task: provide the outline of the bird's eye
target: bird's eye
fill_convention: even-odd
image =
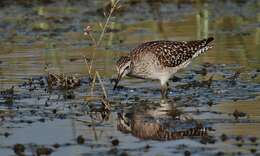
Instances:
[[[129,70],[130,66],[126,66],[124,70]]]

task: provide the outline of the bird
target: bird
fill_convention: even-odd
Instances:
[[[164,101],[166,102],[162,102],[158,103],[161,107],[154,107],[151,109],[146,109],[148,108],[141,105],[136,105],[136,108],[132,112],[127,112],[121,111],[117,113],[117,129],[122,132],[126,134],[131,134],[136,137],[141,139],[160,140],[171,140],[182,139],[186,137],[202,137],[208,135],[209,128],[205,127],[202,123],[192,117],[188,114],[182,111],[176,107],[175,103]],[[151,104],[148,100],[147,102],[142,102],[142,104]],[[189,124],[189,126],[186,125]]]
[[[121,56],[116,63],[117,77],[115,80],[114,91],[117,87],[119,82],[123,77],[127,76],[142,79],[146,79],[159,80],[161,87],[161,96],[163,99],[167,98],[168,80],[173,77],[175,73],[179,70],[184,68],[191,63],[192,60],[201,54],[214,47],[210,44],[215,38],[211,37],[203,39],[199,40],[183,41],[177,41],[161,40],[144,42],[135,48],[131,50],[129,54],[125,56]]]

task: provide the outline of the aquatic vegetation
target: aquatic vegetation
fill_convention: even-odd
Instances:
[[[48,73],[47,79],[48,87],[51,88],[68,89],[76,88],[76,87],[80,86],[80,81],[77,77],[73,75],[71,76],[67,76],[63,74],[56,74]]]
[[[3,103],[8,106],[11,106],[14,102],[14,97],[15,99],[14,94],[14,86],[11,87],[11,88],[1,91],[0,92],[0,100],[2,98],[4,100]]]
[[[109,103],[107,92],[104,85],[100,75],[98,71],[92,67],[95,59],[95,53],[97,51],[94,51],[93,53],[92,51],[92,56],[89,62],[85,56],[83,56],[86,65],[88,69],[88,73],[91,79],[92,79],[91,88],[90,92],[92,97],[96,86],[96,78],[99,82],[99,84],[102,89],[103,93],[104,94],[100,96],[95,98],[88,97],[84,98],[88,101],[91,100],[101,100],[101,102],[104,107],[104,112],[103,114],[110,110],[110,106],[111,107]],[[105,24],[99,23],[102,29],[102,32],[101,32],[99,37],[98,40],[94,38],[92,34],[92,30],[91,26],[87,25],[84,29],[84,35],[89,37],[92,41],[95,48],[98,48],[100,45],[105,33],[108,28],[108,25],[112,16],[113,13],[120,7],[119,2],[121,0],[114,0],[116,1],[111,1],[111,8],[110,8],[108,16],[106,16],[105,12],[104,14],[106,18]]]

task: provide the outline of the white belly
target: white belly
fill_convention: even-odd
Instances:
[[[189,65],[190,61],[189,59],[188,61],[187,61],[176,67],[167,67],[163,68],[160,70],[156,69],[158,70],[151,72],[150,78],[153,79],[159,79],[161,83],[161,85],[163,85],[180,69],[184,68]]]

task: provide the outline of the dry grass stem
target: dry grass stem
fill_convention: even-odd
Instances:
[[[87,67],[89,76],[91,77],[91,67],[88,62],[86,56],[83,56],[85,64]]]
[[[100,26],[102,27],[102,31],[99,38],[97,42],[96,41],[94,37],[92,36],[90,26],[88,26],[87,25],[86,30],[89,28],[88,36],[89,36],[94,43],[95,47],[98,47],[100,44],[103,38],[108,26],[110,20],[113,13],[118,6],[119,0],[118,0],[112,4],[112,8],[110,10],[109,14],[107,18],[104,27],[101,23]],[[95,56],[95,52],[92,53],[92,54],[90,66],[90,72],[91,72],[93,64],[93,63]]]
[[[104,97],[98,96],[85,96],[85,100],[88,101],[93,101],[100,100]]]
[[[104,84],[98,71],[94,69],[93,65],[94,63],[95,55],[96,51],[93,51],[92,53],[91,60],[89,61],[87,60],[85,56],[84,55],[84,60],[88,70],[89,77],[92,78],[91,86],[90,91],[91,92],[90,95],[92,96],[86,96],[85,99],[87,101],[101,101],[105,111],[109,111],[111,107],[110,102],[109,104],[107,92],[105,88]],[[102,31],[97,41],[92,34],[92,29],[90,26],[86,26],[84,30],[84,35],[88,36],[92,41],[94,45],[94,49],[95,48],[99,47],[104,37],[106,31],[109,25],[112,15],[113,14],[115,10],[120,8],[119,3],[120,0],[111,0],[111,6],[108,16],[104,11],[104,15],[106,18],[105,24],[99,23],[100,28],[101,26]],[[101,86],[103,94],[102,96],[94,96],[94,91],[96,87],[96,80],[97,78],[100,86]],[[95,123],[92,124],[95,125]]]
[[[99,46],[104,36],[104,34],[106,30],[111,17],[116,8],[118,8],[118,4],[120,0],[116,0],[115,2],[112,2],[112,8],[110,10],[109,14],[107,18],[104,26],[103,27],[101,34],[97,43],[97,46]]]
[[[93,96],[94,89],[95,87],[96,79],[97,75],[95,74],[93,78],[92,84],[91,87],[91,95]]]
[[[104,85],[102,80],[98,71],[96,71],[96,74],[98,78],[100,84],[102,88],[104,97],[107,99],[108,98]]]

